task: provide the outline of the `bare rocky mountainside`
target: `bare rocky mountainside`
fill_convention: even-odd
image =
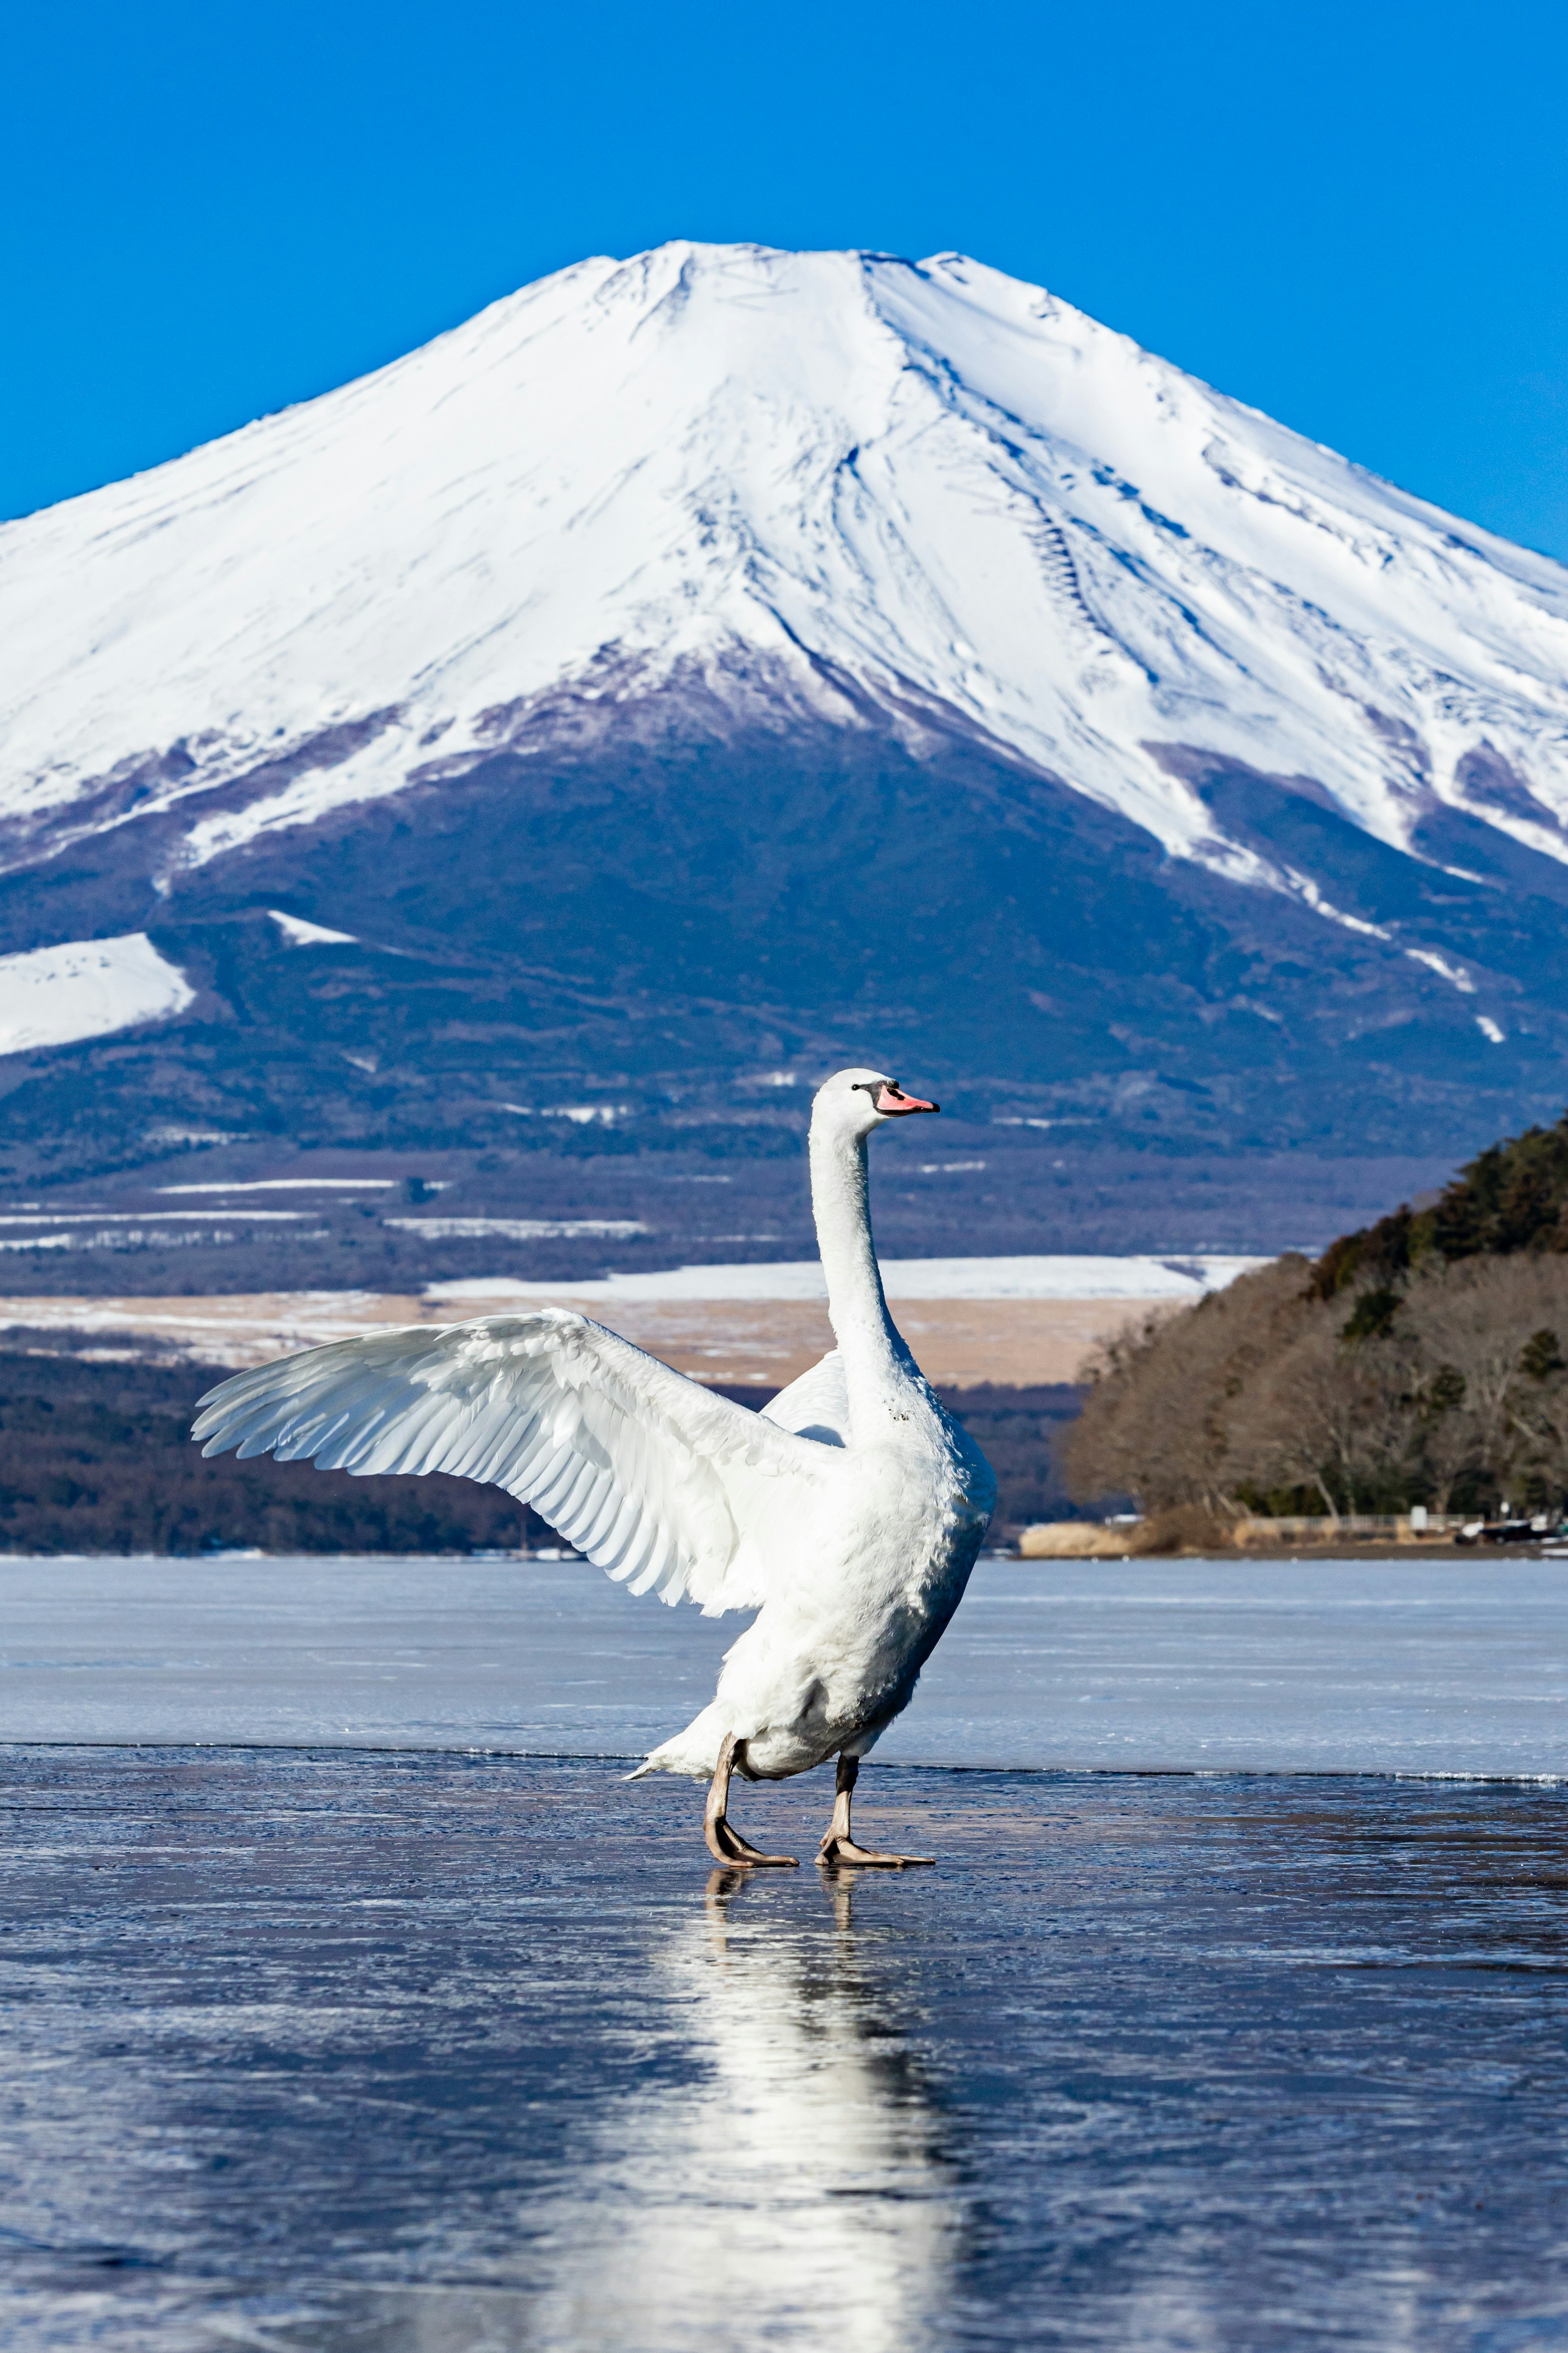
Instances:
[[[1568,574],[1402,493],[1209,389],[1043,292],[968,261],[679,246],[562,271],[380,373],[142,476],[1,530],[0,1158],[9,1196],[149,1213],[173,1182],[380,1171],[413,1218],[479,1214],[575,1229],[512,1238],[509,1267],[545,1274],[681,1256],[796,1256],[806,1241],[799,1147],[808,1086],[837,1061],[872,1054],[944,1096],[951,1120],[888,1162],[879,1209],[886,1246],[910,1251],[1318,1247],[1568,1095]],[[328,1218],[247,1227],[247,1282],[302,1276],[343,1280],[354,1246]],[[493,1242],[377,1225],[383,1280],[497,1269]],[[212,1282],[227,1243],[192,1233],[179,1279]],[[12,1290],[59,1276],[18,1250]]]

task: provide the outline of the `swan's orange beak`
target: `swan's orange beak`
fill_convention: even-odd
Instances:
[[[876,1100],[875,1108],[882,1115],[898,1115],[918,1113],[940,1113],[940,1104],[909,1095],[895,1082],[884,1082]]]

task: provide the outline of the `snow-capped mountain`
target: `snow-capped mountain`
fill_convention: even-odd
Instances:
[[[201,863],[250,836],[475,760],[563,686],[589,699],[763,657],[826,717],[848,717],[840,679],[908,726],[931,703],[1146,828],[1167,849],[1247,880],[1291,882],[1287,870],[1226,839],[1194,787],[1201,764],[1237,760],[1279,777],[1307,776],[1377,839],[1404,849],[1434,806],[1466,810],[1549,857],[1568,857],[1568,577],[1558,565],[1466,527],[1208,388],[1045,293],[954,254],[928,261],[676,245],[621,263],[594,259],[529,288],[382,372],[141,477],[28,519],[0,536],[5,813],[65,828],[103,823],[128,764],[176,765],[135,807],[183,810],[182,860]]]
[[[1280,1087],[1337,1092],[1316,1130],[1352,1139],[1368,1117],[1357,1088],[1468,1137],[1473,1096],[1554,1101],[1568,1035],[1560,911],[1568,895],[1568,573],[1425,504],[1209,388],[1046,293],[970,260],[676,245],[624,262],[595,258],[526,289],[391,367],[150,472],[0,530],[0,949],[24,955],[141,935],[189,981],[174,1030],[269,1021],[314,1055],[324,1014],[238,1007],[262,941],[269,970],[300,945],[263,911],[332,934],[340,993],[369,988],[359,1052],[333,1046],[331,1071],[434,1072],[434,1029],[386,1031],[385,952],[461,964],[468,1026],[518,1039],[515,1069],[478,1055],[467,1096],[515,1095],[545,1035],[552,1071],[690,1074],[757,1050],[826,1051],[872,1019],[892,1024],[914,1058],[1044,1090],[1035,1111],[1092,1119],[1204,1095],[1225,1134],[1283,1134]]]

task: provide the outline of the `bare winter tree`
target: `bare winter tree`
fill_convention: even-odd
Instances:
[[[1435,1266],[1410,1285],[1402,1312],[1417,1351],[1426,1397],[1447,1407],[1430,1417],[1426,1436],[1426,1463],[1435,1493],[1468,1470],[1502,1495],[1528,1482],[1561,1499],[1567,1466],[1559,1428],[1566,1407],[1563,1336],[1568,1334],[1568,1262],[1561,1256],[1521,1253]]]
[[[1307,1297],[1307,1261],[1289,1255],[1173,1315],[1155,1315],[1108,1343],[1092,1370],[1089,1395],[1064,1451],[1070,1491],[1086,1500],[1108,1493],[1128,1493],[1149,1514],[1190,1504],[1233,1516],[1237,1510],[1233,1431],[1247,1409],[1250,1387],[1264,1378],[1300,1322],[1318,1312]]]
[[[1411,1444],[1409,1350],[1391,1333],[1346,1343],[1347,1302],[1330,1307],[1315,1302],[1302,1317],[1287,1346],[1252,1385],[1247,1411],[1237,1420],[1233,1436],[1233,1474],[1237,1484],[1257,1493],[1303,1487],[1315,1493],[1328,1515],[1379,1506],[1402,1480]]]

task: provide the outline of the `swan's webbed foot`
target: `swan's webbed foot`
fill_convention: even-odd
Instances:
[[[858,1772],[858,1759],[844,1754],[838,1760],[835,1810],[827,1831],[822,1839],[816,1861],[824,1867],[841,1865],[897,1869],[934,1865],[934,1857],[889,1853],[865,1849],[856,1843],[851,1833],[851,1800]]]
[[[891,1853],[863,1849],[851,1840],[838,1838],[830,1833],[822,1841],[816,1861],[825,1867],[846,1865],[902,1869],[908,1867],[934,1866],[936,1857]]]
[[[729,1865],[739,1867],[798,1867],[798,1858],[763,1853],[721,1820],[708,1831],[707,1842],[710,1852]]]
[[[742,1868],[798,1867],[798,1858],[767,1854],[755,1848],[728,1822],[726,1808],[731,1774],[743,1758],[744,1743],[731,1734],[725,1736],[710,1791],[705,1814],[705,1840],[710,1852],[721,1865]]]

